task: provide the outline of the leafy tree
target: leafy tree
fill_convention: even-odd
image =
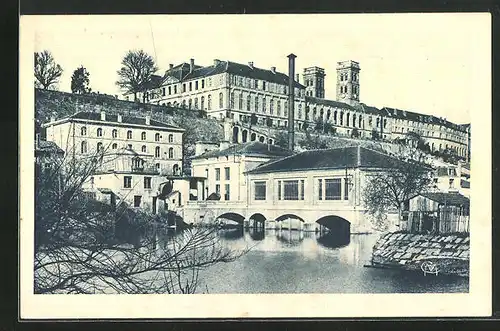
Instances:
[[[360,133],[358,129],[356,128],[354,128],[351,133],[351,137],[355,138],[359,138],[360,137]]]
[[[375,129],[373,129],[372,132],[372,139],[376,140],[380,139],[380,135],[378,131]]]
[[[91,91],[91,90],[88,85],[89,85],[89,72],[82,66],[81,66],[75,70],[71,78],[71,89],[72,93],[80,94],[84,94],[92,92]]]
[[[305,136],[302,140],[298,141],[298,145],[303,148],[308,150],[315,149],[324,149],[328,148],[327,144],[325,139],[324,139],[318,134],[313,135],[308,131],[306,131]]]
[[[134,93],[134,100],[137,100],[137,93],[145,93],[151,81],[151,77],[158,69],[153,58],[142,50],[129,50],[121,61],[121,68],[117,72],[119,78],[116,83],[120,88],[128,93]]]
[[[387,226],[387,213],[391,211],[397,211],[400,219],[403,202],[425,190],[430,182],[430,173],[432,168],[425,163],[424,155],[412,153],[410,155],[414,158],[409,158],[401,153],[392,157],[386,156],[389,163],[388,169],[382,170],[371,175],[367,179],[367,184],[363,192],[363,200],[368,213],[372,218],[375,227],[384,230]]]
[[[60,65],[56,63],[52,55],[49,51],[45,50],[43,52],[34,52],[34,65],[35,87],[46,89],[50,89],[52,87],[57,84],[63,72],[63,70]]]
[[[275,136],[274,138],[275,144],[276,145],[283,148],[288,149],[288,132],[283,130],[280,130]]]

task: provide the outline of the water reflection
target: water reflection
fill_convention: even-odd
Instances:
[[[249,230],[250,236],[254,241],[260,241],[264,239],[265,237],[265,230],[262,228],[253,228]]]
[[[287,246],[296,246],[300,245],[305,236],[305,232],[301,231],[291,230],[281,230],[276,232],[276,239],[280,242],[284,243]]]
[[[336,249],[344,247],[349,245],[350,243],[351,237],[350,235],[340,234],[332,232],[325,232],[327,233],[321,235],[317,237],[317,241],[320,245],[329,249]]]
[[[219,231],[219,235],[223,238],[229,240],[236,240],[242,238],[244,234],[244,230],[242,225],[238,227],[228,229],[224,229]]]

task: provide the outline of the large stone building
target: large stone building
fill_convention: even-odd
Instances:
[[[299,83],[299,74],[295,79],[294,104],[295,128],[301,130],[306,122],[310,128],[316,122],[329,123],[337,135],[391,141],[398,139],[405,139],[408,134],[417,134],[428,144],[431,151],[449,151],[467,159],[469,152],[468,134],[471,125],[457,125],[439,117],[389,107],[377,108],[360,102],[360,63],[350,60],[337,63],[336,100],[327,99],[325,93],[325,69],[315,66],[304,68],[303,84]],[[138,97],[152,103],[183,107],[189,110],[202,110],[209,116],[221,119],[228,118],[236,122],[248,122],[251,116],[256,116],[257,124],[283,128],[288,125],[288,75],[276,71],[275,66],[268,69],[259,68],[252,63],[242,64],[229,61],[214,60],[214,64],[207,66],[196,65],[192,58],[190,62],[170,67],[163,76],[153,76],[154,88]]]

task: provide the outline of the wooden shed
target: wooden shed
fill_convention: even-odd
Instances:
[[[405,205],[401,227],[402,230],[414,233],[450,233],[461,232],[465,233],[469,232],[469,220],[470,202],[468,198],[456,192],[451,193],[439,192],[429,192],[427,193],[422,193],[408,200]]]

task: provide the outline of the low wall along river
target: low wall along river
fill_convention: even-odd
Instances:
[[[432,235],[416,234],[394,233],[387,233],[379,238],[373,248],[372,261],[372,266],[377,267],[381,267],[400,268],[410,270],[421,270],[422,262],[429,261],[438,266],[440,274],[451,274],[468,277],[469,273],[469,235]]]

